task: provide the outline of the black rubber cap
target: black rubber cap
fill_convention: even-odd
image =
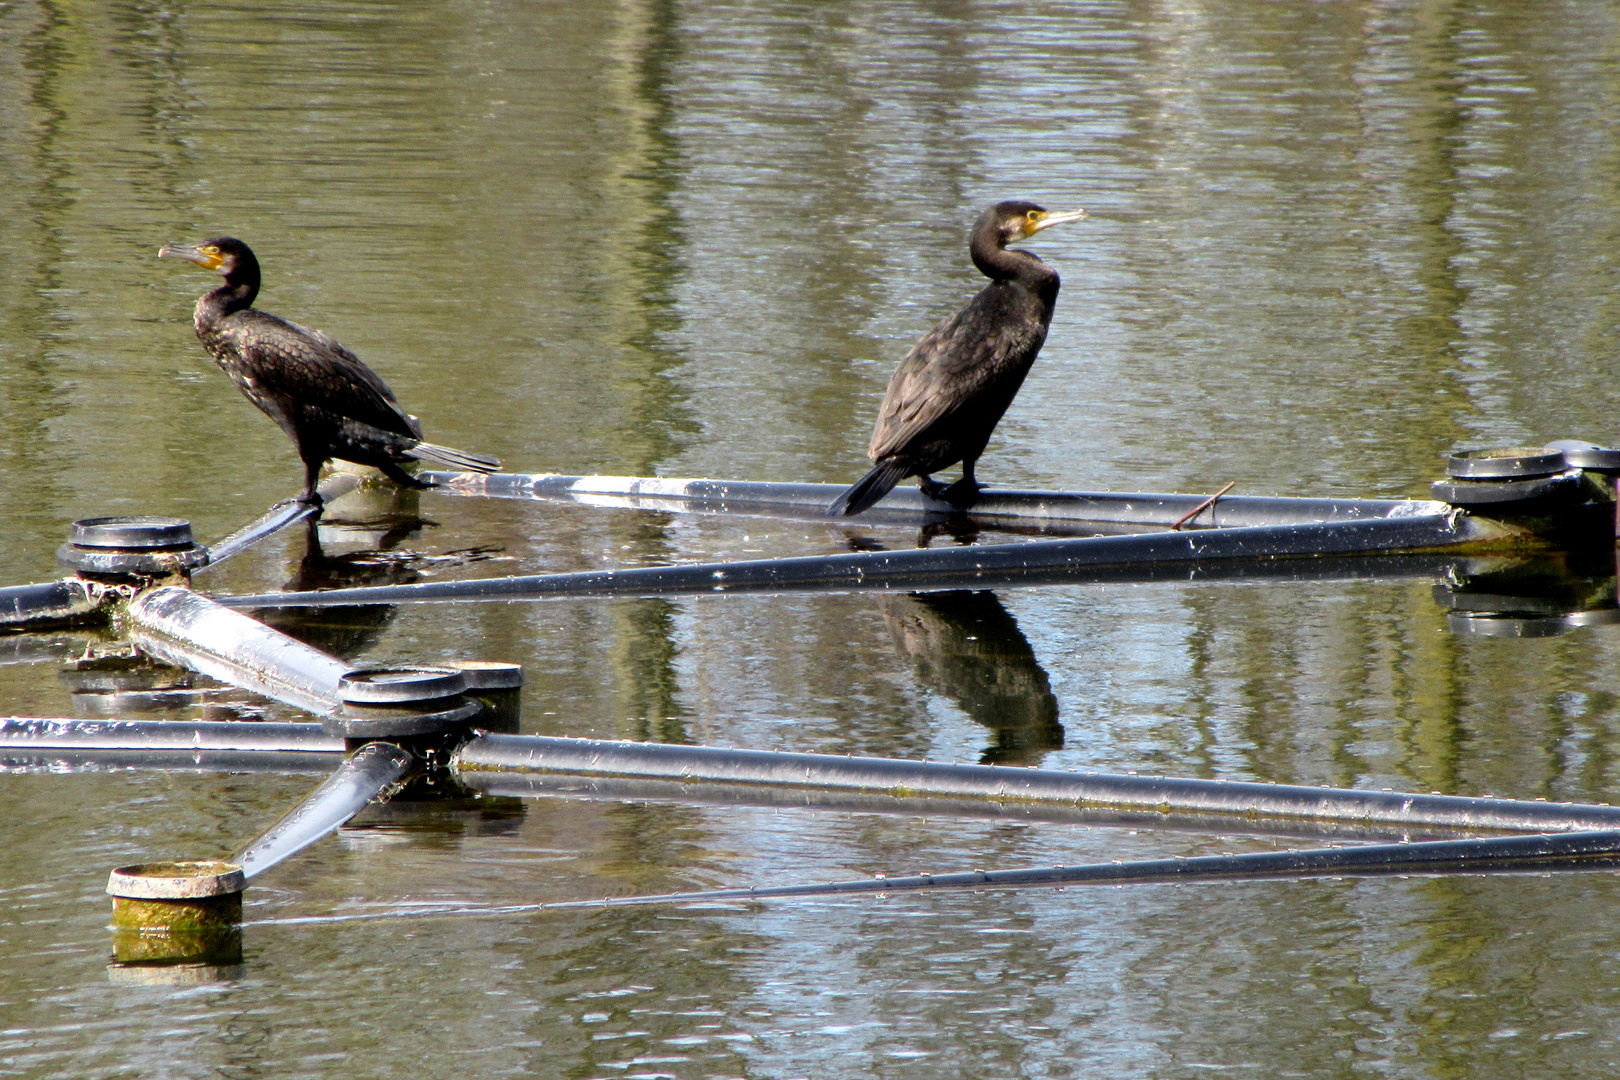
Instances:
[[[463,693],[467,688],[467,680],[461,671],[446,667],[393,666],[358,669],[343,676],[339,684],[339,696],[345,703],[390,705],[433,700]]]
[[[1452,478],[1477,480],[1484,479],[1526,479],[1552,475],[1568,468],[1562,452],[1544,447],[1511,447],[1497,449],[1453,451],[1448,456],[1448,473]]]

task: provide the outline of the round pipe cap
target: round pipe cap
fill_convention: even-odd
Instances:
[[[461,671],[447,667],[388,666],[357,669],[342,676],[339,683],[339,696],[345,703],[391,705],[433,700],[464,693],[467,688],[467,680]]]
[[[1552,475],[1568,468],[1562,451],[1544,447],[1510,447],[1506,448],[1449,452],[1447,473],[1452,477],[1462,479],[1522,479]]]
[[[133,551],[149,551],[189,547],[195,543],[189,521],[170,517],[140,516],[114,516],[83,519],[73,523],[71,543],[76,547]]]
[[[245,876],[241,867],[227,861],[207,860],[134,864],[117,868],[111,872],[106,890],[111,895],[130,899],[161,900],[197,899],[241,893],[245,888]]]

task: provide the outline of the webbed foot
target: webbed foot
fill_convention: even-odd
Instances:
[[[966,510],[977,502],[980,488],[976,481],[969,477],[964,477],[953,483],[948,485],[925,476],[919,478],[919,486],[924,496],[929,499],[947,503],[957,510]]]

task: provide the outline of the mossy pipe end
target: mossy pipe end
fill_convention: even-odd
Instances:
[[[241,866],[221,860],[143,863],[120,867],[111,872],[106,890],[113,897],[147,900],[193,900],[241,893],[247,887]]]
[[[106,891],[113,896],[113,930],[114,958],[122,964],[233,964],[241,961],[242,894],[246,878],[240,865],[216,860],[134,864],[113,870]]]

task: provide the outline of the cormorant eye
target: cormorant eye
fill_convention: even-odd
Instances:
[[[212,255],[218,255],[220,252],[219,248],[212,245],[205,249],[205,253]]]
[[[1033,222],[1037,221],[1039,217],[1039,212],[1032,210],[1027,213],[1026,217],[1028,221]]]

